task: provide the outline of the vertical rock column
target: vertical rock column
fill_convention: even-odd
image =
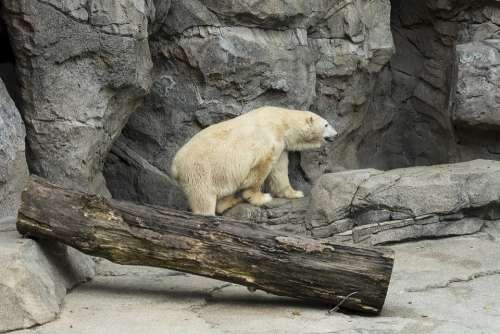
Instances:
[[[456,97],[453,116],[453,121],[457,128],[459,143],[459,160],[468,160],[476,158],[500,159],[500,2],[491,2],[487,5],[463,12],[460,16],[460,28],[458,42],[456,49],[456,66],[457,74]]]
[[[20,194],[24,186],[28,173],[25,155],[25,129],[19,113],[14,103],[8,93],[2,80],[0,78],[0,232],[2,229],[2,221],[9,217],[16,217],[20,202]]]
[[[148,16],[153,16],[154,9],[147,0],[3,0],[2,12],[16,59],[16,67],[21,88],[19,108],[26,125],[27,157],[31,172],[69,187],[108,195],[101,172],[104,159],[113,141],[150,87],[150,72],[152,65],[148,41]],[[92,259],[68,247],[21,238],[10,223],[0,234],[0,262],[4,265],[0,281],[0,332],[35,326],[56,319],[67,290],[93,276],[95,267]],[[16,215],[16,199],[22,188],[22,180],[27,174],[24,152],[24,127],[12,101],[7,97],[4,87],[0,82],[0,215]]]
[[[146,0],[65,0],[61,1],[25,0],[4,0],[4,14],[16,56],[17,68],[22,88],[22,101],[21,108],[27,129],[28,159],[30,170],[34,173],[68,186],[86,191],[108,194],[101,172],[104,159],[113,141],[150,87],[150,71],[152,66],[148,42],[148,16],[152,11]]]

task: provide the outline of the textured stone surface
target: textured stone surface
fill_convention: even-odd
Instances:
[[[428,214],[446,214],[460,212],[466,209],[495,205],[500,199],[500,162],[480,160],[470,162],[446,165],[439,165],[427,167],[418,167],[394,170],[372,176],[360,184],[352,202],[356,212],[385,208],[392,212],[406,214],[412,217],[422,216]]]
[[[294,155],[290,170],[293,183],[307,193],[316,179],[324,173],[346,169],[375,168],[384,170],[405,167],[462,161],[480,158],[499,159],[498,131],[492,124],[497,107],[497,66],[490,56],[483,65],[465,55],[469,50],[478,53],[477,45],[485,52],[494,52],[498,38],[500,5],[496,2],[394,0],[390,1],[272,1],[265,4],[242,0],[226,1],[173,1],[163,23],[156,19],[155,26],[159,27],[150,38],[154,64],[154,83],[152,92],[128,124],[120,139],[120,145],[134,151],[165,176],[172,158],[178,148],[198,131],[209,125],[238,115],[254,107],[266,104],[313,110],[335,124],[340,134],[337,141],[319,150]],[[165,181],[162,186],[149,188],[147,182],[133,182],[125,176],[137,173],[136,168],[125,163],[126,157],[111,157],[105,173],[114,196],[125,199],[134,199],[182,208],[186,204],[172,184]],[[466,126],[473,119],[479,126]]]
[[[307,179],[312,181],[318,178],[323,172],[337,169],[341,167],[350,169],[364,167],[359,155],[359,148],[367,135],[372,136],[373,129],[386,126],[390,121],[386,116],[388,106],[375,101],[378,94],[390,94],[385,85],[380,85],[381,81],[391,82],[386,71],[381,69],[389,62],[395,50],[390,24],[391,1],[336,1],[328,10],[324,20],[311,29],[309,44],[315,56],[316,64],[316,97],[311,109],[333,123],[340,135],[336,141],[315,152],[305,152],[301,154],[301,168]],[[383,116],[379,117],[374,110],[378,108]]]
[[[26,125],[27,159],[32,172],[69,187],[109,195],[102,174],[103,163],[112,143],[151,85],[150,71],[152,66],[148,40],[148,21],[156,14],[161,15],[165,9],[163,4],[156,13],[150,1],[140,0],[112,1],[63,0],[17,1],[4,0],[2,4],[2,16],[6,24],[15,57],[15,63],[21,90],[18,105]],[[91,270],[68,279],[57,271],[66,270],[65,266],[91,269],[92,263],[91,259],[57,244],[44,246],[43,252],[34,242],[22,241],[23,246],[12,250],[11,257],[2,261],[16,261],[2,278],[7,282],[2,291],[6,294],[2,301],[2,314],[0,324],[10,329],[29,326],[53,320],[58,314],[66,289],[92,274]],[[19,116],[6,119],[1,113],[0,122],[9,121],[8,133],[0,126],[0,159],[7,159],[7,169],[3,169],[4,161],[0,162],[0,216],[5,206],[12,207],[21,183],[16,178],[25,175],[24,139]],[[62,253],[60,262],[52,263],[52,252]],[[2,184],[4,173],[9,173],[7,187]],[[12,148],[8,151],[3,150],[7,142]],[[0,46],[3,52],[9,49],[5,44]],[[15,210],[6,213],[15,216]],[[63,252],[73,252],[69,257]],[[5,59],[11,63],[13,59]]]
[[[361,110],[370,98],[377,75],[393,53],[393,46],[389,23],[390,4],[387,0],[371,2],[361,1],[272,1],[265,4],[252,1],[187,1],[173,0],[163,26],[150,38],[154,65],[153,88],[144,103],[130,119],[119,141],[120,145],[134,151],[162,173],[167,174],[172,158],[181,145],[202,128],[264,105],[274,105],[300,109],[313,109],[345,131],[354,131],[360,124],[366,112],[360,111],[355,119],[340,120],[339,115],[353,113],[353,109]],[[186,206],[177,196],[164,196],[154,188],[148,188],[146,183],[131,181],[124,176],[134,172],[117,173],[117,170],[136,169],[128,166],[118,150],[114,150],[108,162],[105,173],[113,195],[125,199],[139,199],[146,202],[153,198],[164,202],[160,204],[178,207]],[[326,168],[334,168],[342,163],[329,164],[331,153],[350,147],[351,136],[339,140],[338,149],[329,148],[296,158],[291,177],[307,190],[307,180],[317,178]],[[161,184],[164,189],[173,189],[172,185],[166,181]],[[127,185],[120,188],[116,184]]]
[[[151,60],[148,43],[148,16],[152,11],[145,0],[107,1],[93,1],[75,0],[53,1],[7,0],[3,2],[5,19],[16,56],[16,64],[21,84],[21,110],[26,124],[30,171],[54,181],[83,190],[107,194],[101,171],[104,159],[114,138],[119,134],[128,117],[136,108],[138,103],[148,90],[150,85]]]
[[[268,228],[281,231],[298,234],[308,234],[306,223],[306,216],[310,203],[310,199],[308,198],[294,200],[276,199],[262,207],[257,207],[246,203],[238,205],[224,213],[225,216],[246,219],[259,222]]]
[[[459,32],[456,58],[457,62],[457,77],[455,110],[453,117],[457,127],[456,135],[458,143],[459,159],[464,160],[479,158],[500,159],[498,124],[498,83],[499,79],[498,68],[500,29],[500,4],[496,1],[489,1],[486,6],[480,6],[472,10],[462,13],[458,20],[461,24]]]
[[[369,244],[377,244],[422,238],[450,236],[476,233],[490,220],[500,219],[500,161],[476,160],[463,163],[397,169],[384,172],[372,169],[358,170],[327,174],[320,177],[311,192],[310,198],[297,201],[276,200],[262,209],[245,204],[229,210],[226,215],[234,217],[249,218],[264,224],[271,225],[278,229],[324,238],[333,236],[336,240],[360,242],[365,241]],[[350,234],[338,235],[350,230]]]
[[[460,125],[467,127],[492,128],[498,130],[500,127],[500,39],[490,39],[479,42],[473,42],[457,46],[458,68],[457,101],[457,108],[454,117],[455,122]]]
[[[18,106],[26,121],[29,165],[33,172],[75,188],[108,194],[101,173],[105,157],[131,113],[130,120],[108,156],[105,172],[108,186],[115,197],[185,209],[185,199],[168,175],[169,164],[177,149],[201,128],[265,104],[313,110],[334,123],[341,135],[337,141],[320,150],[291,156],[291,178],[295,186],[307,191],[315,183],[311,196],[299,201],[277,201],[262,209],[242,204],[227,214],[258,220],[271,228],[352,242],[383,243],[423,237],[473,233],[499,218],[497,168],[492,162],[476,162],[465,165],[381,172],[388,169],[483,158],[500,160],[498,105],[498,41],[500,37],[500,1],[367,0],[337,1],[273,0],[264,2],[251,0],[105,0],[3,0],[3,13],[16,55],[18,73],[22,88]],[[0,163],[0,217],[3,207],[14,207],[1,196],[14,190],[5,185],[20,184],[13,175],[23,176],[23,158],[8,176]],[[443,327],[433,321],[428,332],[463,332],[462,323]],[[14,140],[0,140],[0,159],[4,152],[19,152]],[[0,75],[7,67],[12,78],[12,59],[1,54]],[[407,319],[398,328],[419,330],[418,320]],[[374,332],[383,328],[377,326],[349,330]],[[344,169],[377,168],[368,170],[331,174]],[[466,306],[450,316],[467,316]],[[58,282],[57,291],[65,290]]]
[[[113,195],[119,198],[185,208],[185,201],[167,176],[171,159],[181,145],[202,128],[265,104],[313,110],[334,123],[341,135],[337,141],[320,150],[294,156],[291,171],[293,182],[307,192],[321,174],[343,169],[372,168],[385,169],[483,158],[500,159],[496,121],[498,81],[496,60],[487,57],[479,62],[470,54],[498,52],[500,6],[498,1],[422,1],[414,0],[292,1],[274,0],[265,3],[245,0],[217,1],[208,0],[170,1],[128,0],[124,2],[75,0],[55,1],[6,1],[4,13],[15,49],[22,87],[22,111],[27,122],[30,166],[34,172],[69,185],[106,194],[101,172],[104,158],[127,118],[137,108],[108,160],[105,173]],[[131,155],[145,163],[126,163]]]
[[[61,309],[66,290],[71,288],[93,276],[94,266],[91,259],[72,249],[52,244],[38,243],[29,239],[22,239],[14,229],[14,225],[9,225],[13,228],[9,231],[0,231],[0,260],[2,264],[2,274],[0,278],[0,332],[40,325],[56,319]]]
[[[25,129],[19,113],[14,103],[8,93],[2,80],[0,78],[0,219],[7,216],[16,216],[20,201],[20,193],[24,186],[28,172],[25,155]]]
[[[103,261],[98,267],[98,276],[94,281],[79,287],[67,297],[63,311],[59,319],[52,323],[18,333],[61,334],[70,332],[84,334],[137,332],[160,333],[253,333],[274,334],[295,333],[299,329],[303,334],[324,333],[366,333],[389,334],[399,333],[416,334],[469,333],[471,334],[494,333],[500,331],[499,309],[500,257],[500,246],[493,236],[482,233],[476,236],[423,241],[392,246],[397,254],[391,284],[383,312],[379,317],[365,317],[339,313],[327,314],[328,308],[304,304],[291,299],[277,297],[259,292],[251,293],[243,287],[166,270],[142,267],[116,266]]]

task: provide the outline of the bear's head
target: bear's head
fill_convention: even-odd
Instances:
[[[315,149],[320,147],[327,141],[333,141],[337,135],[337,131],[323,118],[311,112],[305,111],[295,111],[293,115],[288,122],[288,131],[286,132],[285,139],[287,150],[292,151],[298,151],[310,149]]]

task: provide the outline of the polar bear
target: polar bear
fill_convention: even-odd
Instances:
[[[304,196],[302,192],[294,190],[290,184],[288,174],[288,151],[298,151],[319,148],[326,140],[331,141],[337,134],[334,128],[323,118],[311,112],[272,107],[263,107],[248,112],[238,117],[209,126],[192,137],[176,154],[171,165],[171,174],[186,194],[191,210],[194,214],[211,215],[220,214],[244,200],[258,207],[271,201],[272,196],[261,191],[263,184],[267,181],[268,188],[273,196],[285,198],[300,198]]]

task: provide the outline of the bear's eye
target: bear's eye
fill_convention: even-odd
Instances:
[[[325,128],[328,127],[328,124],[325,124]]]

